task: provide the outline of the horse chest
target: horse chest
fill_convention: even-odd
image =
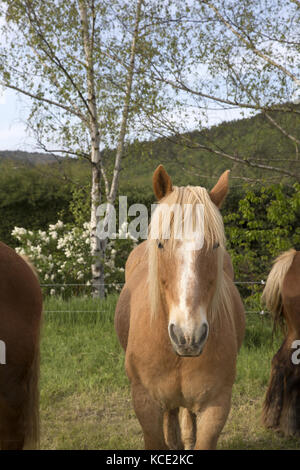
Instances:
[[[190,409],[201,407],[207,400],[213,390],[213,386],[203,378],[197,374],[196,373],[183,378],[181,374],[173,372],[168,374],[157,377],[150,383],[148,383],[148,389],[152,397],[165,409],[172,409],[180,407],[186,407]]]
[[[137,362],[134,356],[127,360],[127,370],[130,379],[134,381],[138,380],[143,386],[154,400],[159,403],[163,409],[172,409],[180,407],[187,407],[191,409],[204,403],[209,395],[214,386],[205,376],[200,366],[190,367],[189,362],[172,355],[159,361],[154,361],[149,358],[143,363],[139,357]]]

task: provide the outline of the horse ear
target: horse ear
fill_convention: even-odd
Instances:
[[[226,170],[220,177],[218,181],[209,194],[212,201],[219,209],[221,207],[229,190],[229,176],[230,170]]]
[[[154,193],[158,201],[159,200],[161,199],[165,196],[172,191],[172,182],[170,177],[164,168],[163,165],[159,165],[156,169],[153,175],[153,185]]]

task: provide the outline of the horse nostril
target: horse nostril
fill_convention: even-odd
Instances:
[[[168,329],[170,338],[176,351],[181,355],[195,355],[194,352],[201,351],[204,344],[206,340],[208,333],[208,327],[207,323],[204,323],[199,327],[193,331],[193,333],[188,330],[186,334],[184,334],[185,329],[184,331],[180,326],[170,322]]]
[[[204,323],[201,328],[202,331],[201,332],[200,341],[199,339],[200,344],[205,340],[207,335],[208,329],[208,327],[206,323]]]
[[[170,324],[169,329],[170,336],[172,340],[175,344],[178,344],[178,340],[174,330],[175,329],[175,325],[174,324]]]
[[[202,344],[205,340],[207,336],[208,331],[208,327],[206,323],[205,323],[201,326],[200,331],[198,329],[198,334],[195,334],[192,339],[192,346],[196,347]]]
[[[170,336],[173,342],[177,345],[184,345],[186,342],[186,340],[182,331],[181,328],[172,323],[171,325],[170,323],[169,330]]]
[[[180,344],[182,345],[186,344],[186,340],[184,336],[182,334],[179,339],[180,339]]]

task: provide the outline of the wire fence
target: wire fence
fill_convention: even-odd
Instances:
[[[70,287],[72,291],[75,287],[76,290],[73,295],[75,296],[79,296],[85,293],[87,289],[103,286],[107,287],[107,286],[115,288],[115,293],[120,293],[122,286],[126,283],[122,282],[115,282],[113,283],[97,283],[93,284],[81,283],[41,283],[40,285],[43,290],[44,294],[49,295],[62,295],[68,288],[70,296]],[[252,286],[250,287],[258,286],[262,288],[266,285],[264,280],[258,280],[256,281],[234,281],[234,283],[237,287],[241,287]],[[247,309],[245,310],[246,314],[251,314],[268,315],[269,311],[263,310],[259,307],[255,305],[254,309],[251,310]],[[80,313],[99,313],[99,309],[97,310],[92,310],[72,310],[73,312]],[[69,312],[69,310],[45,310],[45,313]],[[50,291],[55,289],[55,293]],[[257,294],[257,288],[255,293]],[[254,293],[252,291],[252,296]],[[247,297],[251,297],[251,295]]]
[[[45,283],[40,284],[41,287],[60,286],[80,286],[91,287],[105,285],[123,285],[126,283],[115,282],[117,283],[97,283],[93,284],[75,283],[68,283],[48,284],[43,284]],[[261,280],[262,281],[234,281],[234,284],[252,284],[252,285],[256,284],[261,285],[265,285],[265,281]]]

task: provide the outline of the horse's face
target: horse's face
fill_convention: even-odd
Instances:
[[[214,238],[214,242],[204,243],[203,247],[199,249],[199,240],[176,240],[175,244],[171,244],[169,240],[157,240],[157,274],[159,281],[161,298],[168,316],[168,331],[172,346],[177,354],[181,356],[196,356],[200,355],[208,339],[210,327],[208,315],[214,296],[217,291],[218,274],[222,268],[222,248],[218,246],[218,239]],[[153,176],[153,186],[155,195],[160,202],[163,198],[166,203],[170,202],[174,191],[171,180],[161,164],[156,170]],[[209,193],[209,204],[220,207],[228,191],[228,170],[222,174],[214,188]]]
[[[160,282],[164,304],[168,313],[168,331],[172,345],[176,353],[181,356],[198,356],[202,351],[209,335],[209,325],[207,313],[210,307],[216,288],[218,272],[218,248],[217,244],[211,249],[198,249],[195,243],[195,250],[191,245],[191,241],[178,241],[170,254],[168,247],[168,240],[164,243],[158,241],[159,258],[158,262]]]

